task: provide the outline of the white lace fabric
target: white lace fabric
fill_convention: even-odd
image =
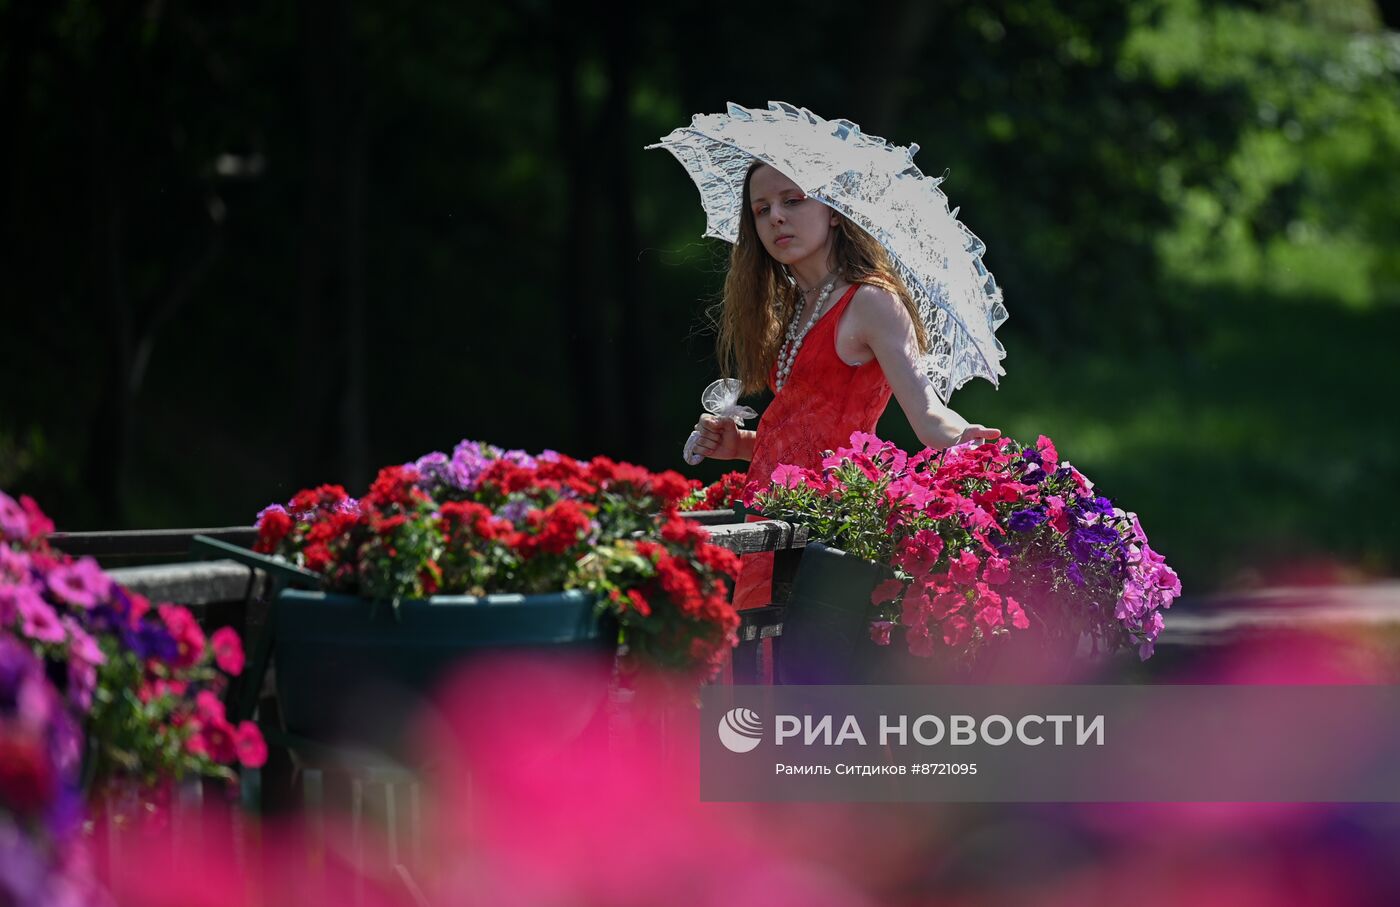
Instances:
[[[781,102],[770,102],[767,111],[729,103],[726,114],[695,115],[690,126],[678,128],[647,149],[664,148],[680,161],[698,187],[708,222],[704,236],[737,242],[744,174],[755,159],[765,162],[794,181],[807,194],[841,213],[887,248],[927,327],[932,348],[921,364],[945,404],[954,390],[976,377],[997,385],[1006,353],[994,332],[1008,317],[1000,289],[981,259],[987,247],[960,221],[939,187],[943,179],[925,176],[911,160],[919,145],[899,146],[861,132],[859,126],[845,119],[827,121],[805,109]]]

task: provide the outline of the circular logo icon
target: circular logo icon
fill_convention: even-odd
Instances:
[[[761,719],[754,711],[744,708],[735,708],[726,713],[722,718],[718,727],[719,738],[725,747],[735,753],[746,753],[757,747],[762,739],[763,724]]]

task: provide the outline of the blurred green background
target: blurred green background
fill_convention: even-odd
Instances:
[[[703,312],[720,288],[727,246],[707,239],[694,187],[670,155],[641,149],[696,113],[783,99],[921,150],[915,160],[927,174],[950,170],[944,189],[982,240],[1011,312],[1003,385],[969,384],[951,402],[963,414],[1031,442],[1042,432],[1122,506],[1135,511],[1193,592],[1263,582],[1395,573],[1400,522],[1385,500],[1398,481],[1395,344],[1400,316],[1400,21],[1370,0],[1210,3],[1196,0],[916,2],[763,7],[694,2],[583,7],[544,0],[498,3],[251,2],[213,9],[166,3],[0,0],[0,295],[0,489],[33,494],[65,530],[248,524],[259,507],[323,480],[362,490],[377,467],[472,438],[676,468],[703,386],[717,374]],[[911,447],[915,439],[894,405],[881,432]],[[725,463],[687,471],[714,479]]]

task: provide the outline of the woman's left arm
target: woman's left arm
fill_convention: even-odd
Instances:
[[[929,448],[938,449],[977,439],[991,440],[1000,436],[1000,430],[972,423],[941,402],[930,380],[920,367],[921,356],[913,323],[902,302],[893,293],[878,287],[868,285],[861,288],[852,303],[861,303],[853,312],[857,339],[869,348],[880,365],[901,407],[920,442]]]

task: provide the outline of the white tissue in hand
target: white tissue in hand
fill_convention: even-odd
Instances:
[[[738,405],[738,401],[742,391],[742,384],[738,379],[728,378],[712,382],[702,394],[701,401],[705,411],[718,417],[731,419],[738,427],[742,427],[746,419],[757,418],[757,413],[751,407]],[[683,459],[690,465],[697,465],[703,461],[704,457],[694,452],[694,447],[701,437],[698,430],[690,435],[683,449]]]

